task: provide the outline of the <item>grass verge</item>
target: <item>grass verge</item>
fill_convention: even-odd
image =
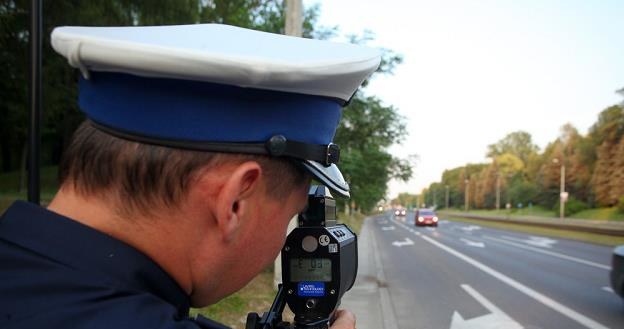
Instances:
[[[273,288],[273,273],[272,269],[267,269],[257,276],[241,290],[223,299],[217,303],[204,308],[191,310],[191,314],[201,314],[209,318],[222,323],[235,329],[241,329],[245,327],[247,313],[252,312],[256,312],[261,315],[269,309],[274,298],[276,292]]]
[[[574,218],[584,219],[603,220],[620,221],[624,221],[624,213],[620,212],[617,207],[612,207],[608,208],[604,208],[590,209],[582,211],[572,215],[571,217]]]
[[[341,223],[345,224],[350,228],[357,234],[361,233],[361,229],[364,220],[367,216],[363,214],[359,213],[354,213],[350,215],[339,215],[338,218],[338,222]]]
[[[539,206],[535,206],[531,208],[525,208],[519,209],[515,208],[511,210],[504,209],[498,210],[473,209],[469,210],[471,214],[485,215],[509,217],[533,217],[558,218],[558,211],[549,210]],[[574,214],[569,217],[578,219],[597,220],[624,221],[624,213],[620,212],[617,207],[612,207],[608,208],[602,208],[588,209]],[[463,209],[452,209],[451,211],[463,212]]]
[[[624,237],[617,237],[605,235],[556,229],[509,223],[489,222],[491,221],[464,218],[456,217],[451,218],[445,218],[453,221],[457,221],[489,227],[520,232],[559,238],[564,238],[597,244],[610,246],[614,246],[624,244]]]

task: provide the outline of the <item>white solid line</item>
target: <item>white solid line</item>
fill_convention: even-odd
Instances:
[[[544,254],[559,258],[564,259],[583,264],[591,266],[602,269],[608,270],[612,269],[609,266],[578,258],[551,251],[546,250],[538,248],[532,247],[517,243],[509,241],[488,236],[483,236],[483,238],[496,241],[498,242],[508,244],[520,248],[533,251]]]
[[[610,287],[605,286],[605,287],[600,288],[605,291],[610,293],[614,293],[613,289]]]
[[[588,328],[593,329],[607,329],[609,328],[567,307],[544,295],[493,269],[468,256],[461,253],[433,239],[426,236],[421,236],[422,238],[445,251],[459,258],[517,290],[523,293],[550,308]]]

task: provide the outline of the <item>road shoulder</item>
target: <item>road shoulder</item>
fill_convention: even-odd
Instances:
[[[372,231],[372,227],[375,223],[373,217],[365,218],[360,235],[358,237],[358,275],[355,283],[351,290],[342,298],[342,308],[348,309],[355,313],[357,318],[357,328],[362,329],[398,329],[396,318],[387,286],[374,235]]]

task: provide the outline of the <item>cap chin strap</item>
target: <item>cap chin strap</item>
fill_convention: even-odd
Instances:
[[[286,139],[283,135],[274,135],[268,141],[261,143],[239,143],[217,142],[206,142],[175,140],[166,140],[138,134],[133,132],[123,131],[95,122],[92,120],[87,120],[91,125],[97,129],[116,137],[132,141],[161,146],[200,151],[231,153],[258,154],[279,157],[289,157],[304,160],[310,160],[318,162],[326,166],[339,163],[340,151],[338,145],[331,143],[327,145],[310,144]]]

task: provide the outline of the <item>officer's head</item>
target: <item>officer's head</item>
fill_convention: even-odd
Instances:
[[[159,218],[171,236],[171,240],[153,242],[168,244],[174,249],[187,244],[186,272],[171,275],[189,279],[193,284],[187,289],[197,305],[212,301],[241,287],[275,257],[283,243],[288,220],[305,207],[310,176],[328,187],[338,196],[349,196],[349,188],[338,169],[339,149],[332,141],[344,106],[364,79],[379,65],[378,51],[357,46],[282,36],[221,25],[108,28],[70,27],[57,28],[52,35],[53,48],[81,71],[79,105],[88,119],[78,130],[61,166],[62,189],[70,190],[88,200],[104,201],[114,207],[118,218]],[[179,220],[172,224],[167,218]]]

